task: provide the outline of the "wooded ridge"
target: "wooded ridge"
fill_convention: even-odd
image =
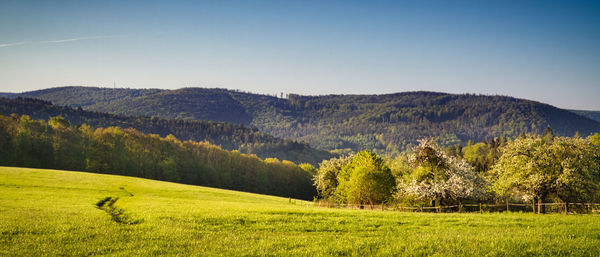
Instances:
[[[433,137],[442,145],[466,144],[468,140],[479,141],[483,139],[507,136],[512,139],[523,133],[540,133],[549,126],[559,136],[572,136],[577,132],[583,136],[600,131],[600,123],[572,112],[538,102],[510,97],[467,94],[453,94],[430,92],[410,92],[376,95],[343,95],[305,96],[293,94],[270,96],[216,88],[185,88],[174,90],[150,89],[123,89],[84,87],[60,87],[11,95],[41,98],[59,105],[66,105],[96,111],[135,116],[140,115],[176,119],[221,121],[254,126],[262,131],[281,138],[307,142],[314,147],[327,150],[358,151],[368,149],[381,153],[394,154],[414,146],[419,138]]]
[[[246,125],[222,122],[187,120],[176,120],[153,117],[135,116],[125,116],[84,110],[80,108],[75,108],[53,105],[47,101],[35,99],[18,98],[12,99],[0,98],[0,114],[8,116],[12,114],[28,115],[35,119],[47,120],[56,116],[61,116],[74,125],[86,124],[94,128],[116,126],[123,128],[134,128],[144,133],[157,134],[164,137],[170,134],[183,141],[190,140],[198,142],[206,141],[219,146],[227,150],[238,150],[243,153],[254,154],[262,158],[275,158],[292,161],[296,163],[310,163],[314,165],[318,164],[321,160],[331,158],[331,154],[326,151],[315,149],[304,143],[291,140],[285,140],[265,133]]]

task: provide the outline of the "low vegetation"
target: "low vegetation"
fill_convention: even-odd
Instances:
[[[98,255],[121,256],[598,256],[600,252],[600,222],[597,215],[535,215],[527,213],[421,213],[335,209],[314,207],[308,202],[276,197],[112,175],[65,171],[0,167],[0,255],[19,256],[79,256]],[[113,205],[125,210],[129,217],[143,222],[135,224],[124,224],[117,222],[96,204],[108,196],[120,198]]]

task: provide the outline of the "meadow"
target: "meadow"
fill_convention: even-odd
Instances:
[[[120,176],[68,171],[0,167],[0,255],[15,256],[82,256],[99,255],[122,256],[508,256],[600,256],[600,215],[562,215],[558,214],[538,215],[527,213],[419,213],[386,211],[335,209],[315,207],[309,202],[278,197]]]

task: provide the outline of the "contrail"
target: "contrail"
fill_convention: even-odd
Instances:
[[[94,36],[92,37],[84,37],[74,38],[55,40],[34,41],[26,41],[10,43],[0,44],[0,48],[14,46],[32,44],[53,44],[71,42],[85,40],[100,39],[109,38],[113,38],[117,36]]]
[[[15,46],[27,44],[30,42],[16,42],[14,43],[0,44],[0,48],[5,47]]]

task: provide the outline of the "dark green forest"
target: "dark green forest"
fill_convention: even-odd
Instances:
[[[430,92],[412,92],[378,95],[342,95],[310,96],[274,94],[274,96],[255,94],[223,89],[185,88],[176,90],[140,89],[120,89],[77,87],[62,87],[30,92],[14,95],[34,97],[50,101],[58,105],[66,105],[91,110],[134,116],[139,115],[175,119],[222,121],[253,126],[266,133],[286,139],[305,141],[315,148],[345,152],[368,149],[378,153],[397,154],[417,144],[418,138],[433,137],[442,145],[466,144],[469,140],[478,141],[488,138],[505,137],[514,138],[523,133],[540,133],[549,126],[558,136],[572,136],[577,133],[584,136],[600,130],[600,123],[572,112],[538,102],[504,96],[493,96],[466,94],[461,95]]]
[[[12,166],[38,168],[46,168],[104,173],[131,176],[252,192],[304,199],[311,199],[316,193],[311,180],[315,168],[309,164],[297,165],[289,161],[281,161],[275,158],[261,159],[255,155],[249,155],[234,151],[227,151],[207,142],[181,141],[171,135],[164,137],[154,134],[146,134],[132,128],[123,129],[119,127],[93,128],[87,125],[72,126],[67,120],[59,116],[50,118],[47,122],[43,120],[34,120],[30,116],[13,114],[9,116],[0,115],[0,166]]]
[[[284,140],[259,131],[246,125],[221,122],[186,120],[177,120],[138,116],[133,117],[89,111],[78,108],[52,105],[50,102],[36,99],[20,98],[9,99],[0,97],[0,114],[8,116],[13,113],[21,115],[28,115],[35,119],[47,120],[55,116],[61,116],[74,125],[87,124],[94,128],[116,126],[124,128],[134,128],[144,133],[157,134],[164,137],[170,134],[181,140],[206,141],[219,146],[227,150],[238,150],[243,153],[255,154],[261,158],[277,158],[283,160],[289,160],[296,163],[306,163],[318,164],[321,160],[331,158],[331,154],[326,151],[314,149],[306,144],[292,140]]]
[[[596,111],[578,110],[570,110],[570,111],[582,116],[586,117],[593,120],[600,122],[600,111]]]

